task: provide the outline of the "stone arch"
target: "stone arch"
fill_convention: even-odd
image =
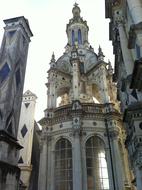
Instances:
[[[58,141],[63,138],[68,140],[71,144],[72,146],[73,142],[73,139],[70,137],[66,135],[61,135],[63,136],[59,136],[54,139],[54,141],[53,146],[55,150],[55,146]]]
[[[94,133],[87,135],[83,142],[83,144],[84,148],[88,139],[94,136],[100,138],[104,144],[105,150],[107,147],[107,143],[104,139],[104,136],[99,133]]]

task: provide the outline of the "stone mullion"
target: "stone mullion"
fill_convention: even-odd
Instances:
[[[93,175],[94,179],[94,189],[100,189],[101,188],[100,183],[101,183],[100,180],[100,176],[99,171],[100,167],[99,162],[99,152],[98,148],[95,148],[94,151],[96,151],[92,153],[96,155],[94,155],[93,163],[94,177]]]

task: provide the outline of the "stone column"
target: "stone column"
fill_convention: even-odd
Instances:
[[[79,98],[79,73],[78,62],[77,61],[75,62],[74,60],[73,65],[73,98],[74,100],[78,100]]]
[[[83,176],[82,174],[83,178],[83,181],[82,182],[83,186],[83,190],[87,190],[87,174],[86,161],[86,149],[85,144],[82,148],[82,159],[83,157],[82,162],[82,172]]]
[[[53,168],[51,166],[52,162],[51,157],[51,152],[52,154],[51,149],[51,138],[50,137],[46,137],[48,138],[48,143],[47,158],[47,169],[48,167],[47,172],[47,190],[49,189],[50,190],[51,188],[51,184],[52,180],[51,176],[51,172]]]
[[[135,24],[137,24],[141,22],[142,22],[142,4],[141,0],[127,0],[128,6],[130,11],[130,15],[131,14]]]
[[[41,147],[40,158],[39,173],[38,186],[38,190],[45,190],[47,189],[46,185],[47,187],[47,140],[44,138],[41,143],[42,143]]]
[[[124,178],[122,162],[119,149],[118,142],[118,137],[116,133],[115,132],[111,132],[111,143],[112,153],[112,157],[114,169],[115,181],[116,189],[119,190],[123,190],[124,188],[124,182],[123,180]]]
[[[73,152],[73,189],[76,190],[82,190],[82,173],[81,158],[81,151],[80,140],[80,136],[78,132],[76,132],[74,136]]]
[[[131,75],[133,71],[134,63],[130,50],[128,48],[128,41],[125,30],[124,31],[124,26],[122,22],[123,21],[118,21],[118,27],[120,39],[121,48],[124,62],[125,67],[127,74],[127,76]]]

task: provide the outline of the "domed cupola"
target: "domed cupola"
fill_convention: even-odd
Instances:
[[[72,10],[73,16],[73,18],[69,20],[69,24],[67,24],[67,29],[66,29],[68,40],[68,45],[71,46],[78,45],[76,46],[81,46],[87,44],[88,44],[88,36],[89,26],[88,28],[87,23],[88,22],[84,21],[82,17],[80,17],[80,13],[81,11],[77,3],[76,2]]]

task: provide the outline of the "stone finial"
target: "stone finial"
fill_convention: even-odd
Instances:
[[[77,3],[75,3],[73,9],[72,8],[73,17],[80,17],[80,13],[81,11]]]
[[[104,55],[101,47],[100,46],[99,44],[98,55],[98,59],[99,61],[103,61],[105,56]]]

